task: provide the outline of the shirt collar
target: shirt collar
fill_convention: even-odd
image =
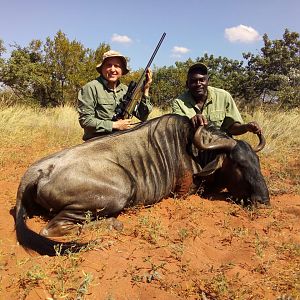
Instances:
[[[108,87],[108,82],[102,75],[98,77],[98,79],[104,86],[108,91],[112,91],[112,92],[121,90],[123,89],[121,83],[120,85],[120,81],[118,81],[116,89],[114,90]]]
[[[212,102],[212,101],[214,98],[212,94],[213,94],[213,92],[209,86],[208,85],[207,91],[208,91],[206,103]]]
[[[208,93],[207,94],[207,98],[203,106],[204,107],[211,103],[213,100],[212,92],[209,86],[208,85],[208,90],[207,88]],[[188,95],[190,102],[197,112],[201,113],[199,108],[198,107],[197,105],[196,107],[196,103],[191,93],[189,92],[191,91],[188,91]]]

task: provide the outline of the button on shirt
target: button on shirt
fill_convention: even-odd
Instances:
[[[209,86],[208,87],[208,96],[206,101],[203,106],[202,111],[196,106],[196,103],[189,91],[187,91],[174,100],[172,104],[172,112],[180,115],[187,116],[191,118],[197,114],[195,113],[200,113],[205,116],[207,120],[211,122],[219,129],[226,131],[233,123],[237,122],[242,124],[243,120],[233,99],[231,95],[225,90]]]

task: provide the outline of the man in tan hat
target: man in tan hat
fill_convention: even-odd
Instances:
[[[123,98],[127,91],[128,87],[120,82],[120,78],[128,73],[127,59],[120,53],[116,51],[111,50],[105,53],[104,53],[102,61],[96,68],[100,75],[99,77],[83,86],[78,94],[78,104],[79,122],[84,131],[83,140],[87,140],[94,137],[99,136],[113,132],[113,131],[129,129],[132,125],[132,120],[128,119],[122,119],[114,121],[112,119],[115,113],[116,108]],[[143,94],[135,115],[140,120],[145,121],[152,109],[149,94],[149,90],[152,80],[152,73],[149,68],[146,72],[145,82],[143,86]]]
[[[172,112],[178,114],[188,116],[196,127],[200,125],[206,125],[210,120],[217,128],[226,132],[231,135],[239,135],[247,132],[260,133],[262,128],[254,121],[245,124],[231,95],[225,90],[209,86],[208,87],[209,81],[208,69],[206,65],[202,63],[196,63],[190,67],[188,71],[186,84],[187,90],[172,102]]]

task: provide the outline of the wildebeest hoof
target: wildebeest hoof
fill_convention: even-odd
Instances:
[[[113,217],[111,218],[109,218],[105,221],[107,221],[108,229],[112,230],[113,229],[117,230],[118,231],[122,231],[124,226],[122,222]]]
[[[260,209],[261,207],[261,209],[266,208],[271,208],[271,203],[270,202],[267,202],[263,203],[256,203],[256,207]]]

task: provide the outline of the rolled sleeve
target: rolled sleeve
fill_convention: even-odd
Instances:
[[[139,119],[142,121],[146,121],[153,108],[150,97],[148,96],[143,96],[134,115]]]
[[[231,95],[228,92],[226,99],[226,111],[224,120],[222,125],[222,129],[227,130],[232,124],[237,122],[238,123],[242,124],[244,123],[240,113]]]
[[[192,98],[189,92],[184,92],[186,93],[181,94],[178,98],[174,99],[171,104],[172,113],[184,116],[191,118],[196,114],[195,107],[195,102]]]
[[[185,115],[180,106],[179,107],[178,99],[174,99],[171,104],[171,107],[172,113],[180,115]]]

